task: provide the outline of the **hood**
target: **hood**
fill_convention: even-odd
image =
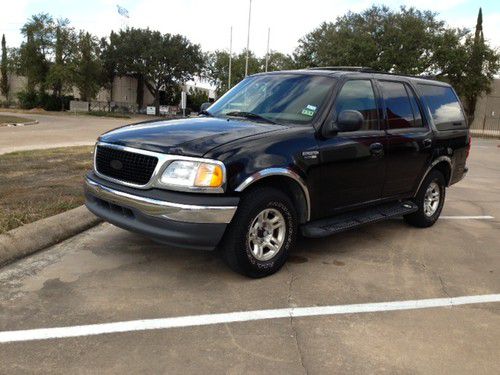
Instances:
[[[106,133],[99,137],[99,141],[164,153],[192,156],[201,156],[216,147],[241,138],[283,129],[283,126],[236,119],[228,119],[204,117],[173,120],[164,120],[141,123],[125,126]]]

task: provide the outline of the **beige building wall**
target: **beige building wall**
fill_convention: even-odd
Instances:
[[[24,77],[13,74],[8,74],[8,81],[10,90],[9,97],[10,98],[7,98],[1,94],[0,95],[0,101],[6,101],[7,99],[10,101],[17,102],[17,93],[21,91],[25,88],[27,83],[27,79]]]
[[[492,86],[492,91],[490,94],[481,96],[477,103],[475,111],[475,117],[470,128],[476,131],[483,130],[487,133],[500,133],[500,79],[494,79]]]
[[[135,104],[137,97],[137,81],[134,77],[125,76],[121,77],[115,77],[113,84],[113,95],[112,99],[108,90],[101,89],[98,94],[95,100],[105,102],[112,101],[124,103]],[[17,102],[17,93],[25,89],[27,81],[25,77],[13,74],[9,76],[10,94],[10,101]],[[152,104],[154,102],[154,98],[145,85],[144,88],[144,105]],[[77,88],[73,87],[71,91],[66,94],[73,95],[76,99],[80,99],[80,95]],[[6,98],[0,94],[0,100],[4,101]]]

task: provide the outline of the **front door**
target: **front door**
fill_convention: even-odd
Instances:
[[[385,176],[386,135],[384,130],[380,128],[380,111],[372,80],[368,79],[352,79],[344,83],[335,101],[332,117],[333,121],[342,110],[356,110],[362,113],[364,117],[363,127],[359,131],[349,132],[340,132],[326,139],[318,140],[319,145],[322,177],[321,188],[321,216],[326,217],[350,208],[380,199]]]

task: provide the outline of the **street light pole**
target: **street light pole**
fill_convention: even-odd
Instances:
[[[245,73],[245,78],[248,74],[248,70],[249,54],[249,50],[250,32],[251,16],[251,12],[252,0],[249,0],[249,11],[248,22],[247,41],[246,54]]]
[[[231,25],[230,31],[230,35],[229,54],[229,59],[228,76],[228,91],[231,87],[231,79],[232,61],[232,27]]]
[[[267,47],[267,49],[265,61],[265,72],[269,71],[268,70],[269,55],[270,37],[270,26],[268,29]]]

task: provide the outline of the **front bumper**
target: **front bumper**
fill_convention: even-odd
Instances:
[[[125,187],[103,180],[90,172],[86,177],[84,185],[87,208],[96,215],[113,224],[125,229],[143,234],[153,239],[173,246],[209,250],[215,248],[220,241],[227,225],[232,219],[237,208],[238,198],[203,196],[199,195],[195,197],[191,194],[141,190]]]

